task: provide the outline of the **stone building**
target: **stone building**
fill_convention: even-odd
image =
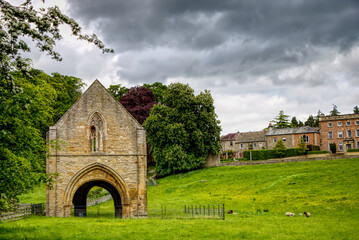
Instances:
[[[266,143],[265,136],[266,132],[264,131],[255,131],[253,132],[244,132],[238,133],[237,139],[235,142],[235,144],[239,150],[237,156],[238,154],[238,158],[242,158],[243,156],[243,152],[250,149],[253,150],[257,150],[266,149]]]
[[[232,151],[236,152],[240,149],[237,148],[239,147],[235,145],[235,141],[237,140],[238,133],[230,133],[226,135],[221,137],[221,152],[232,150]]]
[[[359,150],[359,114],[343,114],[345,115],[333,116],[324,116],[319,117],[319,121],[321,132],[321,150],[330,150],[330,144],[335,142],[336,148],[338,152],[345,152],[349,149],[355,148]]]
[[[276,145],[277,141],[281,139],[286,147],[287,148],[297,148],[300,141],[301,137],[303,137],[307,145],[314,145],[319,146],[320,144],[320,135],[319,131],[318,131],[313,128],[309,126],[298,127],[292,128],[288,128],[274,129],[272,125],[269,125],[268,130],[266,134],[266,139],[267,149],[272,149]]]
[[[130,218],[147,216],[146,157],[146,138],[145,130],[105,88],[97,79],[62,117],[54,126],[50,127],[47,137],[49,145],[57,147],[51,147],[46,163],[47,173],[58,175],[51,189],[47,187],[46,196],[46,212],[48,216],[66,217],[71,216],[71,210],[74,206],[74,216],[86,216],[86,198],[89,191],[94,185],[105,188],[113,197],[116,217]]]

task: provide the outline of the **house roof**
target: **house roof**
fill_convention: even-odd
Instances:
[[[257,131],[253,132],[245,132],[239,133],[237,139],[238,141],[235,143],[239,143],[256,142],[265,142],[265,131]]]
[[[302,126],[304,127],[287,128],[283,128],[279,129],[269,128],[267,133],[266,136],[281,135],[291,135],[296,134],[313,133],[319,133],[318,131],[313,128],[309,126]]]
[[[221,137],[221,141],[235,141],[237,138],[238,133],[230,133],[226,135]]]

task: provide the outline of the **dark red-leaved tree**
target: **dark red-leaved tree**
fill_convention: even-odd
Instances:
[[[147,119],[150,113],[150,110],[156,102],[155,101],[155,97],[152,91],[146,87],[140,86],[136,86],[129,89],[119,100],[123,106],[127,109],[136,120],[141,124]],[[149,150],[150,148],[147,144],[147,161],[148,165],[155,165],[153,158]]]
[[[121,97],[119,101],[120,101],[123,106],[131,113],[133,117],[137,119],[137,120],[141,125],[146,120],[149,115],[151,109],[155,103],[155,98],[153,92],[149,89],[145,87],[140,86],[136,86],[131,88],[130,88],[127,93],[125,93],[123,97]]]

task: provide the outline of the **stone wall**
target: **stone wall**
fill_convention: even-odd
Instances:
[[[96,80],[81,97],[48,132],[48,139],[50,143],[56,142],[59,148],[52,148],[47,159],[47,173],[59,173],[53,189],[47,189],[47,215],[52,216],[69,216],[75,193],[82,186],[89,183],[102,184],[112,189],[114,196],[118,195],[122,210],[122,217],[136,217],[147,216],[147,199],[146,176],[147,166],[145,130],[109,92]]]

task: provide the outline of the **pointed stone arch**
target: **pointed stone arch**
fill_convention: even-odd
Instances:
[[[100,163],[94,163],[87,166],[82,169],[72,177],[66,188],[65,192],[64,201],[64,217],[71,216],[71,209],[73,202],[76,204],[75,196],[87,199],[86,198],[88,191],[94,186],[99,186],[103,187],[110,192],[114,200],[115,208],[115,215],[118,217],[129,217],[130,213],[130,197],[128,189],[125,182],[119,174],[114,170],[108,166],[104,164]],[[83,201],[86,203],[86,200]]]
[[[101,112],[99,111],[94,111],[89,117],[87,121],[87,132],[86,136],[89,141],[90,152],[101,152],[105,151],[106,142],[107,138],[107,123],[105,118]]]

